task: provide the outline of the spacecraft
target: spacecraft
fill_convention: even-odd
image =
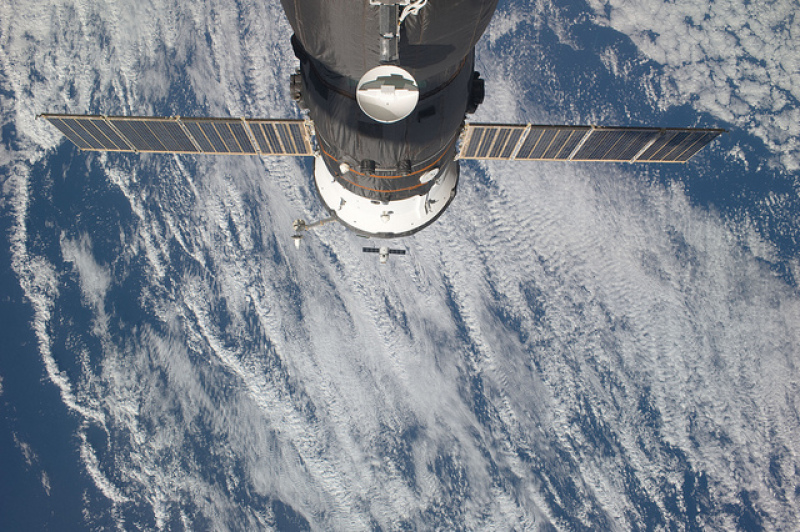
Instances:
[[[290,95],[302,111],[303,119],[141,117],[47,114],[42,115],[82,151],[313,157],[315,188],[330,217],[310,224],[296,219],[294,239],[298,245],[305,231],[334,220],[365,237],[394,238],[413,234],[432,224],[449,207],[457,192],[460,159],[479,159],[517,161],[583,161],[684,163],[725,130],[713,129],[474,123],[466,120],[484,100],[484,82],[475,70],[475,47],[494,14],[497,0],[354,0],[345,3],[327,0],[282,0],[284,11],[293,30],[292,45],[300,65],[290,81]],[[382,262],[398,251],[384,246],[363,251],[379,253]]]

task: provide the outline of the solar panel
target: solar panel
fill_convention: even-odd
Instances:
[[[653,162],[684,162],[713,140],[721,132],[713,130],[668,130],[646,150],[642,154],[638,160]]]
[[[247,120],[262,153],[267,154],[312,155],[310,144],[308,140],[308,136],[305,132],[305,126],[302,121],[272,120]]]
[[[461,159],[568,161],[641,162],[685,162],[725,130],[718,129],[696,129],[616,127],[483,124],[474,123],[466,125],[459,155]]]
[[[462,144],[461,158],[491,159],[504,159],[510,157],[514,148],[527,126],[514,125],[468,124],[465,138]]]
[[[659,135],[659,130],[651,128],[634,128],[618,129],[594,128],[590,133],[588,137],[581,147],[574,155],[572,160],[581,161],[624,161],[628,162],[648,143],[655,137]]]
[[[287,155],[298,156],[313,155],[310,136],[304,120],[277,120],[224,118],[132,117],[44,114],[43,116],[81,150],[130,152],[250,155]]]
[[[88,117],[84,120],[76,120],[70,117],[55,117],[49,120],[54,125],[71,141],[83,150],[109,150],[118,148],[118,145],[114,144],[114,139],[110,139],[99,130],[94,123],[98,120],[102,121],[102,117]],[[124,140],[119,142],[124,146]]]

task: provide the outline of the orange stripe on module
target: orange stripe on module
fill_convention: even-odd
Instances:
[[[427,166],[419,170],[403,175],[399,175],[381,176],[359,172],[351,168],[350,172],[363,176],[378,179],[397,179],[412,176],[426,171],[437,165],[455,142],[457,137],[457,134],[444,151],[437,159]],[[319,143],[320,150],[331,159],[338,163],[342,163],[326,151],[325,150],[321,143]],[[401,189],[405,191],[409,189]]]

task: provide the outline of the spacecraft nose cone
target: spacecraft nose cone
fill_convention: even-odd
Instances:
[[[408,116],[416,107],[419,97],[419,90],[416,81],[412,75],[404,69],[390,65],[383,65],[372,69],[363,75],[358,85],[356,95],[359,106],[370,118],[383,123],[394,123]]]

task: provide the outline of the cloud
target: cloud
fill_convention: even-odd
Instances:
[[[77,240],[67,238],[62,235],[61,243],[62,255],[65,261],[72,263],[79,276],[81,290],[86,301],[97,311],[102,312],[106,293],[111,284],[111,276],[108,268],[100,265],[96,262],[92,253],[92,246],[90,238],[87,234],[84,234]]]
[[[664,84],[669,104],[691,103],[698,111],[709,113],[760,138],[774,154],[781,167],[790,172],[800,169],[800,41],[800,2],[779,0],[752,2],[741,0],[717,0],[713,2],[677,1],[589,0],[597,21],[628,35],[642,52],[665,68]]]

